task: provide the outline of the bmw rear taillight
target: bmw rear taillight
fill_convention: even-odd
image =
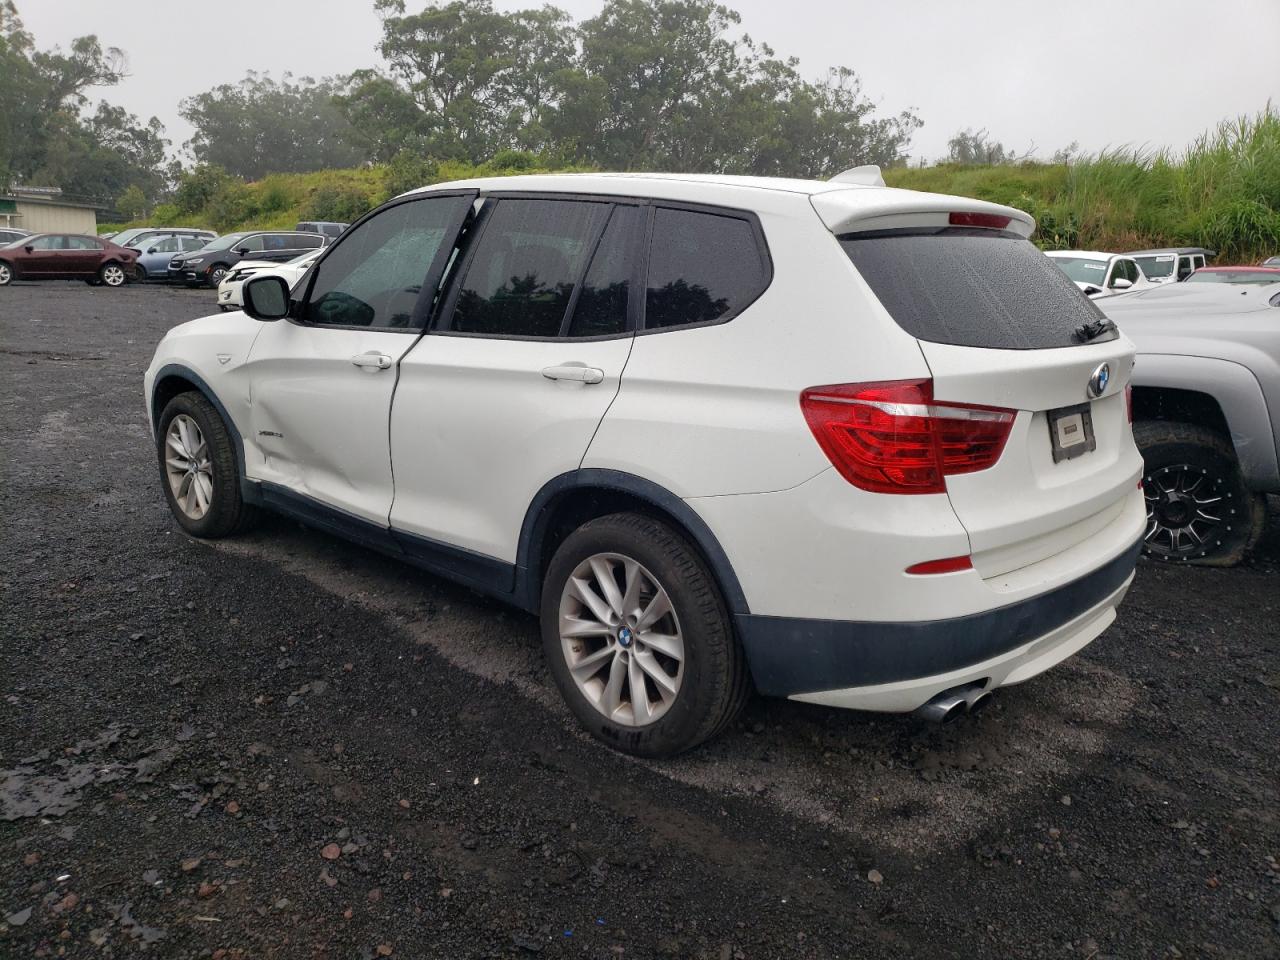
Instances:
[[[801,394],[801,408],[814,437],[837,471],[856,487],[874,492],[904,494],[945,493],[945,477],[987,469],[997,462],[1008,439],[1017,411],[994,407],[934,401],[932,380],[922,379],[811,387]]]

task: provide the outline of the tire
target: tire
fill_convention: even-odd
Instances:
[[[590,521],[566,537],[548,566],[541,597],[541,633],[549,668],[572,713],[589,733],[617,750],[642,757],[669,757],[688,750],[719,734],[738,714],[750,690],[746,662],[717,585],[694,548],[669,525],[641,515],[621,513]],[[587,583],[604,618],[595,615],[573,580]],[[662,594],[669,602],[670,611],[644,623]],[[597,569],[613,579],[613,591],[602,589]],[[631,683],[634,676],[645,693],[643,705]],[[612,697],[608,680],[620,671]],[[660,689],[655,668],[667,678]],[[634,574],[638,588],[628,590]],[[570,659],[577,663],[577,680]]]
[[[115,288],[123,286],[128,281],[128,272],[120,263],[113,261],[103,265],[98,272],[97,279],[105,286]]]
[[[207,281],[208,286],[216,289],[223,278],[230,268],[224,264],[216,264],[208,270]]]
[[[1157,560],[1230,567],[1240,562],[1262,535],[1265,519],[1265,498],[1247,490],[1232,447],[1223,436],[1198,425],[1176,422],[1148,421],[1135,424],[1134,436],[1144,460],[1143,488],[1149,514],[1144,546],[1145,555]]]
[[[187,533],[200,538],[217,539],[248,529],[257,518],[256,510],[244,502],[240,488],[240,474],[234,442],[223,420],[211,403],[200,393],[193,391],[177,395],[166,405],[160,417],[157,434],[157,459],[165,497],[176,520]],[[180,479],[187,476],[185,485]]]
[[[0,260],[0,286],[6,286],[13,282],[14,276],[14,272],[9,263]]]

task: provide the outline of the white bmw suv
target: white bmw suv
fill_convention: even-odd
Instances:
[[[593,735],[627,753],[667,756],[709,739],[731,721],[749,690],[834,706],[951,718],[1081,650],[1111,623],[1133,575],[1146,517],[1126,400],[1134,348],[1027,238],[1035,224],[1025,213],[988,203],[855,182],[644,174],[516,177],[441,184],[402,196],[365,216],[325,251],[292,293],[279,277],[251,278],[244,287],[245,310],[193,320],[168,332],[144,378],[163,489],[178,524],[195,537],[226,537],[267,507],[396,556],[538,615],[550,669],[574,714]]]

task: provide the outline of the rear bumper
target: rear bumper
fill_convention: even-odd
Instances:
[[[971,680],[989,679],[988,687],[1024,680],[1070,655],[1096,637],[1114,618],[1114,610],[1130,584],[1141,547],[1141,540],[1090,573],[1047,592],[998,608],[953,618],[916,622],[861,622],[739,615],[736,624],[758,689],[764,694],[863,709],[912,710],[946,687]]]

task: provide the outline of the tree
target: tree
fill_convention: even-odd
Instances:
[[[0,187],[12,180],[58,187],[70,195],[109,202],[134,184],[147,195],[155,196],[165,184],[163,128],[155,118],[144,124],[122,109],[101,102],[93,114],[86,114],[89,88],[116,84],[126,73],[126,57],[118,48],[104,48],[94,35],[74,39],[69,52],[37,50],[23,27],[11,0],[0,1],[0,115]]]
[[[116,201],[116,209],[129,220],[140,219],[146,215],[148,207],[147,199],[139,187],[133,184]]]
[[[956,133],[948,142],[949,153],[946,162],[969,165],[1007,165],[1021,163],[1029,160],[1035,151],[1034,144],[1021,154],[1006,149],[1002,143],[991,138],[986,128],[975,131],[967,128]]]
[[[339,85],[332,80],[293,79],[286,73],[280,82],[251,71],[239,84],[226,84],[182,101],[180,113],[196,130],[185,146],[199,164],[219,165],[233,175],[253,180],[274,172],[297,172],[351,166],[365,160],[368,153],[358,146],[342,109],[333,100]]]

